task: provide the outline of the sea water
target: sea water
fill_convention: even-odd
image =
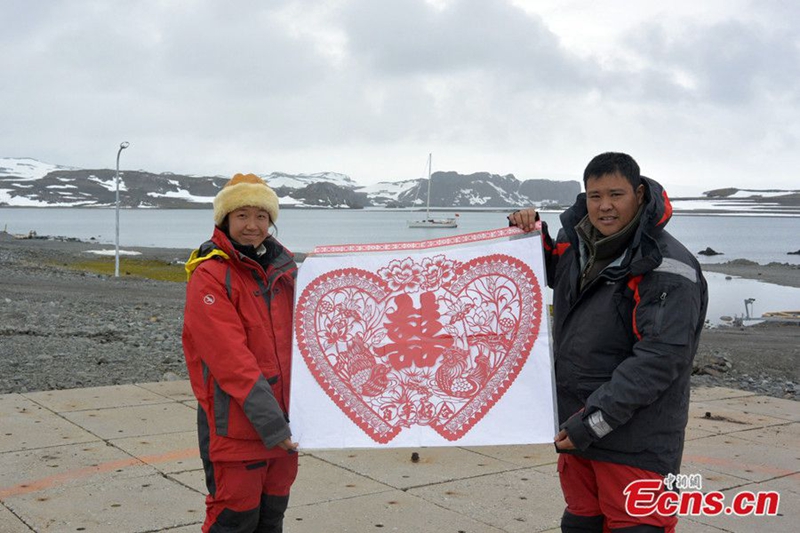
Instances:
[[[407,228],[406,221],[420,217],[420,212],[408,210],[386,210],[282,209],[277,224],[279,240],[295,252],[308,252],[318,245],[422,240],[506,227],[506,213],[498,211],[460,211],[458,229]],[[800,265],[800,255],[787,255],[800,248],[800,217],[780,217],[677,215],[668,223],[668,230],[695,254],[709,247],[723,254],[711,257],[696,255],[701,263],[717,263],[737,259],[747,259],[763,264],[776,262]],[[208,209],[187,210],[123,209],[120,213],[120,247],[137,246],[188,249],[195,248],[210,237],[213,226],[212,210]],[[0,208],[0,228],[14,234],[27,234],[33,230],[39,235],[74,237],[83,240],[95,240],[100,248],[113,248],[116,222],[114,209],[62,208]],[[744,315],[744,299],[754,298],[754,316],[769,311],[800,309],[800,290],[756,281],[727,277],[720,274],[706,273],[711,297],[708,318],[713,323],[720,323],[720,316]],[[559,213],[545,212],[541,214],[554,238],[560,226]],[[452,216],[453,212],[441,212],[435,216]]]
[[[506,212],[492,211],[459,211],[459,227],[455,229],[429,228],[407,228],[406,221],[420,217],[420,212],[407,210],[349,209],[282,209],[277,224],[279,240],[294,252],[308,252],[318,245],[422,240],[499,228],[507,225]],[[709,247],[724,254],[712,257],[698,256],[701,263],[718,263],[740,258],[764,264],[771,262],[800,264],[800,255],[787,255],[800,249],[800,217],[757,217],[693,215],[675,215],[666,228],[694,254]],[[196,247],[211,236],[213,222],[212,211],[208,209],[186,210],[122,209],[120,213],[120,245],[187,249]],[[0,208],[0,228],[14,234],[27,234],[33,230],[39,235],[74,237],[83,240],[93,239],[102,244],[113,244],[115,240],[115,209],[64,208]],[[560,226],[559,213],[545,211],[542,215],[554,239]],[[442,212],[439,216],[452,216],[453,212]]]

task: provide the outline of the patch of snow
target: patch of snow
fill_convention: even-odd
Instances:
[[[486,197],[474,196],[470,198],[469,199],[470,205],[484,205],[488,202],[487,201],[491,200],[491,197]]]
[[[113,249],[111,250],[87,250],[86,252],[98,255],[105,256],[115,256],[117,251]],[[120,256],[124,255],[131,256],[141,255],[141,252],[135,251],[123,250],[119,250],[119,254]]]
[[[0,203],[3,203],[13,207],[68,207],[77,205],[73,202],[47,202],[19,196],[11,196],[8,189],[0,189]]]
[[[180,198],[196,203],[209,203],[213,202],[214,197],[207,197],[195,196],[191,194],[186,190],[181,189],[177,191],[170,191],[163,193],[150,192],[146,195],[155,198],[161,197],[166,198]]]
[[[789,195],[800,191],[782,190],[738,190],[737,192],[727,197],[728,198],[746,198],[759,197],[766,198]]]
[[[294,175],[276,172],[261,176],[271,188],[286,187],[295,189],[302,188],[313,183],[324,182],[329,182],[339,186],[351,189],[355,189],[359,185],[348,176],[342,174],[331,172],[323,172],[311,174],[300,174]]]
[[[734,201],[727,201],[716,199],[711,199],[707,200],[677,200],[671,201],[673,210],[680,211],[713,210],[711,211],[733,211],[745,206],[754,207],[752,202]]]
[[[50,189],[77,189],[78,187],[74,185],[66,184],[68,185],[49,185],[45,188]]]
[[[45,163],[29,158],[0,158],[0,175],[12,176],[20,180],[26,181],[39,179],[51,172],[57,170],[71,170],[74,168]]]
[[[279,202],[279,206],[296,206],[303,205],[302,201],[293,198],[288,196],[279,196],[278,198]]]
[[[359,187],[357,192],[365,193],[369,198],[380,197],[385,197],[397,201],[401,194],[410,190],[417,186],[420,180],[407,180],[396,182],[380,182],[375,184]]]
[[[491,197],[485,197],[479,196],[476,192],[471,189],[460,189],[459,192],[461,197],[466,198],[470,205],[474,206],[478,205],[479,206],[485,205],[487,201],[491,200]]]
[[[92,181],[97,183],[106,189],[115,193],[116,189],[116,181],[114,178],[107,180],[102,180],[94,175],[88,177],[88,181]],[[126,191],[128,190],[121,173],[120,172],[119,189],[121,191]]]

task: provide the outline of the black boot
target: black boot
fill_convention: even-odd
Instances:
[[[258,527],[255,533],[283,533],[283,522],[284,514],[288,506],[289,496],[276,496],[263,494],[261,498],[260,510]]]
[[[657,526],[642,524],[634,526],[628,527],[615,529],[611,529],[612,533],[665,533],[665,528]]]
[[[580,516],[572,514],[565,510],[561,522],[561,529],[562,533],[603,533],[604,516],[600,515],[594,516]]]

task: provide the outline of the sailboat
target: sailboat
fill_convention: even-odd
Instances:
[[[458,228],[457,214],[455,218],[432,218],[430,214],[431,182],[431,174],[432,156],[429,152],[428,163],[428,183],[426,207],[426,215],[424,220],[411,220],[407,221],[408,228]]]

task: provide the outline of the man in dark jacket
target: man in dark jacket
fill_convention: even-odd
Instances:
[[[627,154],[604,153],[594,158],[583,173],[586,193],[579,195],[574,205],[561,215],[562,228],[554,244],[543,224],[548,283],[554,290],[554,355],[560,430],[554,439],[559,456],[558,469],[567,506],[562,519],[562,532],[622,531],[631,533],[673,531],[678,519],[674,516],[632,516],[626,511],[624,488],[638,479],[659,479],[679,471],[688,416],[690,375],[707,308],[707,286],[695,257],[664,229],[672,214],[668,196],[657,182],[640,175],[638,164]],[[533,208],[510,214],[510,222],[529,232],[539,217]]]

